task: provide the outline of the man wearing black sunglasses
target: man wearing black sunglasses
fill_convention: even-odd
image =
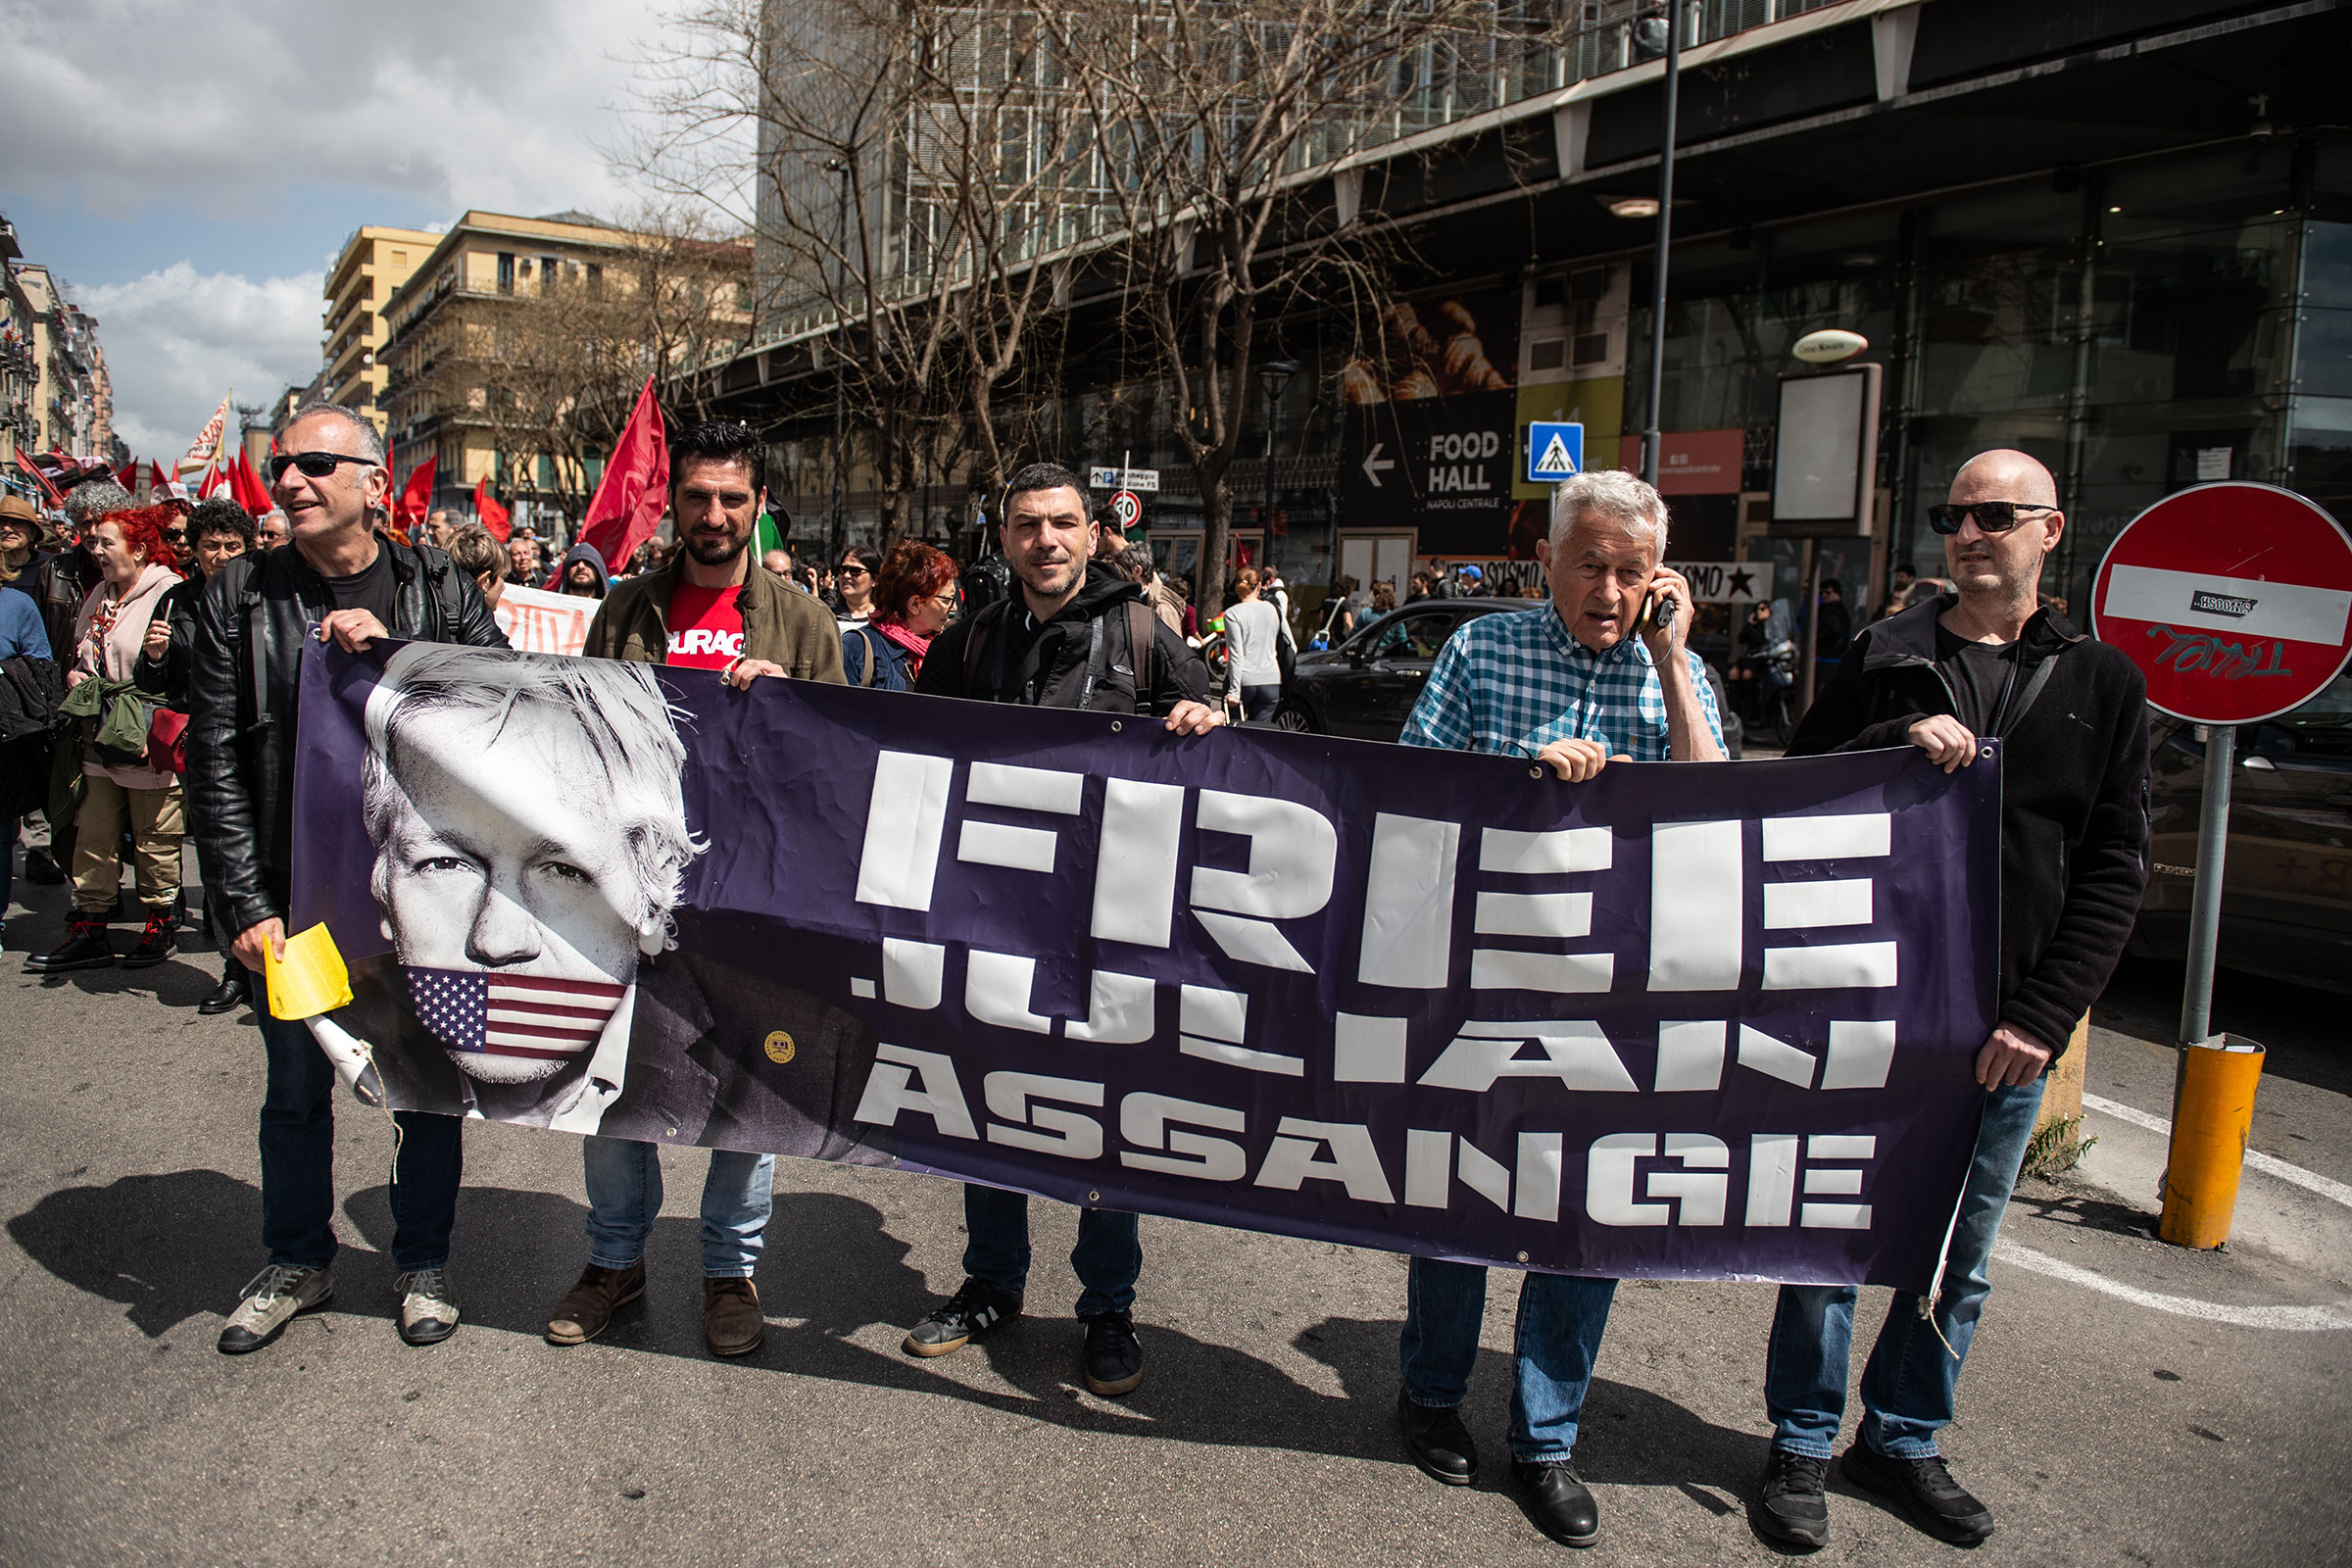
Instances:
[[[330,1297],[334,1070],[304,1023],[271,1017],[262,975],[265,951],[283,952],[290,894],[293,789],[300,662],[305,642],[331,640],[348,651],[365,651],[376,637],[507,647],[474,580],[435,548],[403,546],[375,527],[390,499],[382,440],[366,416],[338,405],[315,404],[297,413],[269,466],[273,499],[290,526],[291,548],[232,557],[211,575],[193,608],[186,777],[206,889],[234,940],[230,949],[245,969],[267,1054],[267,1084],[261,1115],[262,1240],[270,1254],[220,1334],[219,1349],[238,1354],[270,1345],[295,1315],[325,1305]],[[441,1115],[402,1112],[390,1191],[399,1333],[412,1346],[447,1340],[460,1318],[445,1268],[462,1167],[461,1120]]]
[[[1969,1545],[1993,1532],[1992,1512],[1954,1481],[1937,1452],[1936,1433],[1953,1419],[1956,1384],[1988,1291],[1987,1260],[2041,1101],[2045,1072],[2104,986],[2132,928],[2146,874],[2148,756],[2144,680],[2123,653],[2085,637],[2037,600],[2042,567],[2067,526],[2049,470],[2024,452],[1995,450],[1971,459],[1953,479],[1947,504],[1930,509],[1956,590],[1916,604],[1863,630],[1792,739],[1789,756],[1914,745],[1945,771],[1982,763],[1979,736],[2002,739],[2001,930],[1996,1027],[1974,1055],[1974,1077],[1984,1102],[1975,1153],[1948,1243],[1942,1288],[1932,1302],[1896,1292],[1861,1383],[1865,1415],[1842,1464],[1851,1481],[1896,1499],[1925,1531]],[[1776,1432],[1755,1521],[1765,1536],[1793,1546],[1819,1547],[1830,1533],[1824,1478],[1844,1412],[1856,1289],[1784,1285],[1769,1342],[1764,1396]]]

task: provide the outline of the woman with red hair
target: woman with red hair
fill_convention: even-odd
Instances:
[[[849,684],[898,691],[911,690],[932,639],[952,620],[957,608],[956,569],[953,560],[937,548],[912,540],[895,545],[883,559],[872,596],[870,620],[843,631],[845,677]]]
[[[174,952],[184,820],[178,777],[149,766],[144,755],[118,736],[102,748],[96,733],[135,680],[144,639],[165,592],[179,581],[177,554],[164,534],[179,521],[175,508],[153,506],[108,513],[88,531],[83,544],[100,566],[101,582],[87,594],[76,618],[67,682],[71,690],[95,679],[104,683],[97,711],[102,724],[85,727],[81,756],[82,798],[76,817],[74,857],[74,904],[65,942],[48,954],[27,957],[26,970],[43,973],[113,965],[118,961],[106,930],[118,898],[122,869],[121,842],[126,826],[133,840],[139,897],[147,915],[145,932],[135,949],[121,960],[126,968],[160,964]]]

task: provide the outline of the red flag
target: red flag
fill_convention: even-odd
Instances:
[[[475,511],[479,521],[494,537],[503,543],[510,537],[512,527],[510,511],[489,496],[486,476],[477,482],[473,497]]]
[[[610,569],[622,570],[637,548],[657,531],[665,507],[669,472],[664,422],[649,377],[588,507],[578,540],[596,548]]]
[[[230,486],[229,471],[217,466],[205,468],[197,493],[197,499],[203,500]]]
[[[228,471],[228,488],[234,501],[257,518],[271,510],[273,503],[269,490],[251,465],[244,451],[240,448],[235,454]]]
[[[437,460],[436,456],[430,455],[410,474],[394,512],[396,523],[416,535],[422,530],[428,513]]]
[[[137,487],[137,477],[138,464],[134,458],[127,461],[116,474],[117,481],[127,491],[135,492]]]

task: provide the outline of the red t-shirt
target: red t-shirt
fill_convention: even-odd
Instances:
[[[674,587],[669,604],[666,661],[670,664],[696,668],[722,669],[742,653],[744,634],[741,612],[737,603],[739,587],[698,588],[682,581]]]

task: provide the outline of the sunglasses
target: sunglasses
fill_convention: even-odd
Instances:
[[[1993,534],[2008,532],[2025,519],[2020,514],[2056,512],[2057,508],[2052,506],[2007,502],[1987,502],[1971,505],[1943,504],[1928,508],[1928,516],[1935,531],[1946,535],[1956,535],[1972,515],[1983,533]]]
[[[837,568],[837,574],[844,577],[868,574],[867,569],[861,565],[854,564],[844,564]]]
[[[295,468],[308,477],[319,480],[333,474],[340,465],[349,464],[364,466],[377,466],[374,461],[363,457],[327,452],[313,451],[296,454],[278,454],[270,456],[267,463],[268,476],[272,484],[280,482],[288,468]]]

